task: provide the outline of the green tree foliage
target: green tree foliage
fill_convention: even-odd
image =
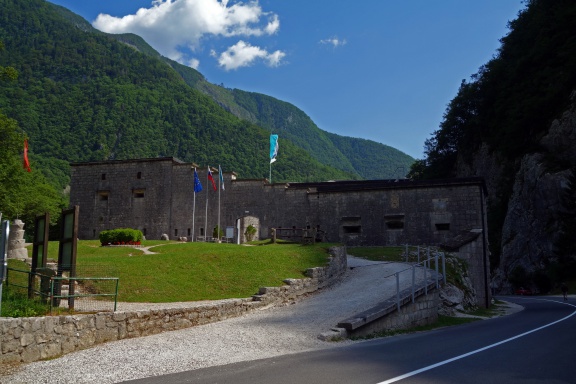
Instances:
[[[47,212],[53,217],[58,217],[59,212],[64,206],[64,198],[44,177],[41,173],[33,168],[30,173],[24,169],[20,152],[22,150],[25,136],[20,131],[16,121],[0,114],[0,210],[3,214],[2,218],[12,220],[19,218],[30,228],[36,216]]]
[[[522,156],[540,150],[539,141],[546,133],[552,121],[567,109],[571,93],[576,87],[576,37],[573,30],[576,17],[576,2],[569,0],[548,1],[544,0],[526,0],[526,8],[520,12],[517,19],[509,23],[510,33],[501,39],[501,46],[494,58],[480,68],[477,74],[472,76],[470,82],[463,81],[457,95],[449,104],[440,127],[425,144],[425,160],[414,166],[412,174],[422,178],[442,178],[455,176],[458,161],[472,167],[471,158],[477,149],[485,144],[497,158],[502,159],[503,175],[491,193],[490,206],[488,207],[491,251],[491,267],[497,267],[499,259],[501,230],[516,173]]]
[[[30,139],[31,154],[53,182],[63,189],[69,179],[68,169],[61,162],[73,162],[169,156],[200,164],[221,164],[224,170],[235,170],[241,177],[252,178],[268,177],[269,131],[229,113],[205,94],[190,87],[180,74],[157,55],[153,55],[143,40],[133,35],[110,36],[93,30],[68,11],[41,0],[0,0],[3,11],[0,15],[0,36],[4,37],[8,51],[0,54],[0,66],[9,63],[21,72],[17,84],[0,84],[0,103],[5,114],[16,120]],[[347,172],[325,165],[288,140],[282,140],[278,160],[273,167],[273,181],[294,181],[354,178],[353,171]]]
[[[42,174],[35,170],[28,172],[24,170],[23,161],[20,156],[20,152],[24,144],[25,136],[20,130],[16,121],[0,113],[0,211],[3,215],[3,219],[13,220],[19,218],[30,227],[36,216],[48,212],[55,217],[64,204],[64,200],[61,194],[57,193],[53,185],[49,184]],[[0,80],[15,81],[19,75],[13,67],[0,67]],[[0,51],[4,50],[4,44],[0,40]]]

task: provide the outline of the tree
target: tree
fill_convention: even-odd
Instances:
[[[66,205],[62,194],[58,193],[54,187],[50,185],[42,174],[34,169],[30,172],[26,172],[23,167],[20,151],[23,147],[26,136],[18,126],[17,121],[0,113],[0,210],[5,218],[12,220],[19,218],[27,225],[31,225],[37,215],[47,212],[53,217],[57,217],[60,210]],[[0,67],[0,75],[1,79],[14,80],[17,76],[17,71],[10,67]],[[0,41],[0,50],[4,47]]]

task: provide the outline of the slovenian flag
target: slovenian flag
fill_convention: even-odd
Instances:
[[[272,163],[276,161],[276,157],[278,152],[278,135],[274,134],[270,136],[270,163]]]
[[[202,190],[203,189],[197,173],[196,169],[194,169],[194,192],[197,193],[201,192]]]
[[[221,185],[221,189],[224,190],[225,190],[224,183],[223,175],[222,170],[220,164],[219,166],[219,177]]]
[[[218,190],[217,189],[216,185],[214,180],[209,166],[208,167],[208,172],[207,176],[210,181],[211,181],[214,191]]]

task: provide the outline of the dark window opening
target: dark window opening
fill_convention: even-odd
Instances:
[[[142,175],[141,172],[138,172],[137,175],[137,179],[141,179]]]
[[[143,228],[143,236],[146,236],[147,232],[147,229],[145,228]]]
[[[109,193],[107,192],[100,192],[98,193],[99,197],[99,200],[102,201],[107,201],[109,197]]]
[[[104,173],[102,174],[101,175],[101,180],[106,180],[106,174]]]
[[[174,232],[174,236],[178,236],[178,229],[175,229]]]
[[[133,197],[136,198],[144,198],[145,194],[145,190],[134,190],[133,193]]]
[[[361,226],[357,225],[359,226],[344,226],[342,227],[345,234],[357,234],[361,233]]]
[[[187,230],[187,236],[190,237],[191,235],[191,230],[189,227]]]
[[[389,220],[391,221],[387,221],[386,224],[387,229],[403,229],[404,227],[404,223],[403,221],[395,220]]]
[[[450,230],[450,223],[437,223],[435,224],[436,230],[441,231],[445,231]]]
[[[96,231],[97,230],[93,229],[93,238],[97,237],[96,236]]]
[[[200,228],[200,236],[204,236],[204,228]]]
[[[361,219],[361,217],[357,216],[345,216],[341,218],[341,221],[360,221]]]

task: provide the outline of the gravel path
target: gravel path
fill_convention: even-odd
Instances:
[[[111,383],[231,363],[300,352],[348,345],[352,341],[326,342],[318,339],[319,334],[328,331],[341,320],[367,309],[392,296],[395,289],[395,278],[386,279],[382,278],[408,267],[403,263],[377,263],[349,257],[348,262],[350,268],[341,282],[320,291],[293,305],[266,309],[242,316],[215,323],[145,337],[112,342],[65,355],[57,359],[22,365],[13,374],[0,376],[0,383]],[[118,310],[127,310],[192,305],[189,303],[151,304],[121,303]]]

